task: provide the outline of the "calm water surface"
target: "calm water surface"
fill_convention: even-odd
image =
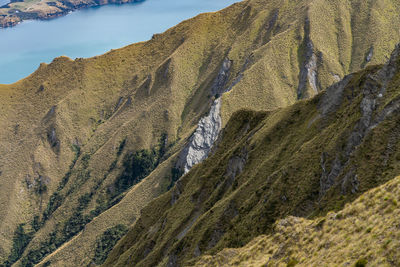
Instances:
[[[89,57],[101,54],[113,48],[121,47],[131,43],[147,40],[155,33],[160,33],[184,20],[203,12],[214,11],[221,9],[240,0],[147,0],[143,2],[120,5],[111,5],[80,10],[63,17],[47,21],[26,21],[15,27],[0,30],[0,83],[12,83],[32,73],[42,61],[49,63],[55,57],[65,55],[72,58],[83,57]]]
[[[10,2],[9,0],[0,0],[0,6],[2,6]]]

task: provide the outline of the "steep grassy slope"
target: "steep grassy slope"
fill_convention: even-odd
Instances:
[[[291,263],[297,266],[353,266],[357,263],[367,263],[367,266],[400,266],[400,227],[399,222],[400,210],[399,206],[400,198],[400,176],[389,182],[360,196],[357,200],[345,207],[342,211],[329,213],[324,217],[312,220],[296,217],[289,217],[275,222],[272,234],[257,237],[244,247],[237,249],[225,249],[213,257],[206,256],[197,262],[196,266],[287,266]]]
[[[385,66],[374,66],[351,75],[310,100],[301,101],[289,107],[265,113],[250,111],[239,111],[232,117],[223,133],[223,137],[212,156],[179,180],[173,189],[152,202],[145,208],[134,226],[110,254],[104,266],[154,266],[158,264],[169,266],[193,264],[198,256],[217,252],[224,248],[242,246],[260,234],[272,232],[275,220],[289,216],[313,217],[325,214],[329,211],[341,209],[345,203],[352,201],[363,192],[387,182],[400,172],[400,122],[400,45],[394,52],[390,61]]]
[[[139,211],[153,199],[167,190],[176,179],[175,164],[177,156],[193,132],[198,121],[209,109],[215,98],[226,91],[222,97],[222,124],[225,125],[233,113],[240,109],[272,110],[295,103],[298,98],[308,98],[346,74],[372,64],[383,63],[393,47],[399,40],[399,1],[380,0],[322,1],[251,0],[236,4],[220,12],[205,14],[184,22],[162,34],[157,34],[149,41],[128,46],[94,58],[71,60],[65,57],[57,58],[50,65],[43,64],[34,74],[12,85],[0,85],[0,175],[0,262],[28,265],[49,261],[54,265],[87,265],[93,258],[97,241],[106,230],[119,224],[133,225],[139,215]],[[283,113],[273,112],[269,120],[278,120]],[[228,67],[221,77],[221,65]],[[326,24],[326,18],[330,18],[336,23]]]

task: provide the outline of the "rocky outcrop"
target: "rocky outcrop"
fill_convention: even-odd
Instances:
[[[400,54],[400,45],[397,45],[388,63],[380,70],[375,74],[367,74],[362,86],[362,93],[363,97],[360,104],[361,113],[361,117],[355,126],[348,138],[343,151],[338,152],[331,164],[331,169],[328,174],[325,167],[326,163],[324,153],[321,157],[321,166],[323,170],[320,180],[320,197],[324,196],[327,191],[336,183],[339,177],[344,177],[342,183],[346,184],[350,182],[352,185],[351,193],[355,193],[358,189],[358,181],[356,175],[352,174],[352,171],[345,173],[344,172],[350,161],[350,157],[357,149],[369,132],[376,127],[390,115],[400,110],[400,98],[396,98],[379,112],[377,111],[380,104],[380,100],[385,94],[387,85],[392,79],[398,67],[397,64]],[[322,106],[322,113],[326,114],[328,110],[331,110],[338,106],[343,100],[343,89],[349,78],[343,80],[343,81],[329,88],[322,102],[327,104]],[[342,184],[342,193],[346,192]]]
[[[301,62],[299,77],[299,83],[297,91],[298,99],[301,99],[309,97],[307,90],[309,86],[312,90],[314,95],[318,93],[318,85],[317,87],[318,82],[317,78],[318,74],[317,72],[318,58],[314,50],[314,45],[310,37],[310,22],[308,18],[305,20],[304,28],[303,51],[299,52],[304,55],[304,60],[305,61]]]
[[[0,16],[0,28],[2,28],[11,27],[16,25],[21,22],[21,19],[19,17],[15,16],[11,15],[13,16]]]
[[[200,119],[196,130],[190,138],[188,143],[179,155],[179,159],[176,165],[177,168],[182,170],[186,174],[195,165],[205,160],[209,154],[214,144],[218,137],[221,130],[222,124],[220,112],[221,108],[221,95],[227,91],[225,88],[229,78],[232,61],[227,58],[225,58],[219,71],[211,87],[211,94],[216,98],[212,104],[208,115]]]
[[[232,61],[227,58],[225,58],[220,69],[218,74],[212,85],[211,90],[212,95],[218,97],[224,93],[225,91],[225,86],[228,80],[230,72],[230,70],[232,66]]]
[[[196,130],[190,139],[189,143],[182,152],[181,157],[183,157],[182,168],[183,166],[184,173],[186,173],[195,165],[201,162],[206,159],[214,143],[217,139],[219,135],[221,128],[222,123],[221,122],[220,110],[221,106],[221,98],[217,98],[213,103],[210,110],[209,114],[201,119]]]

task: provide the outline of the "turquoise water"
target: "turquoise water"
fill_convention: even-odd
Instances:
[[[25,77],[37,69],[41,62],[51,62],[53,58],[63,55],[73,58],[82,57],[89,57],[101,54],[113,49],[121,47],[135,42],[149,40],[154,33],[160,33],[184,20],[203,12],[216,11],[239,1],[237,0],[147,0],[143,2],[118,5],[110,5],[80,10],[63,17],[47,21],[26,21],[12,28],[0,29],[0,83],[6,84],[14,82]]]

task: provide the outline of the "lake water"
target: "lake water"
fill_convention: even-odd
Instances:
[[[0,0],[0,7],[10,2],[9,0]]]
[[[143,2],[118,5],[110,5],[80,10],[63,17],[47,21],[26,21],[12,28],[0,29],[0,83],[6,84],[14,82],[27,76],[38,68],[41,62],[51,62],[53,58],[63,55],[73,58],[82,57],[90,57],[136,42],[148,40],[155,33],[160,33],[184,20],[203,12],[216,11],[240,0],[147,0]]]

